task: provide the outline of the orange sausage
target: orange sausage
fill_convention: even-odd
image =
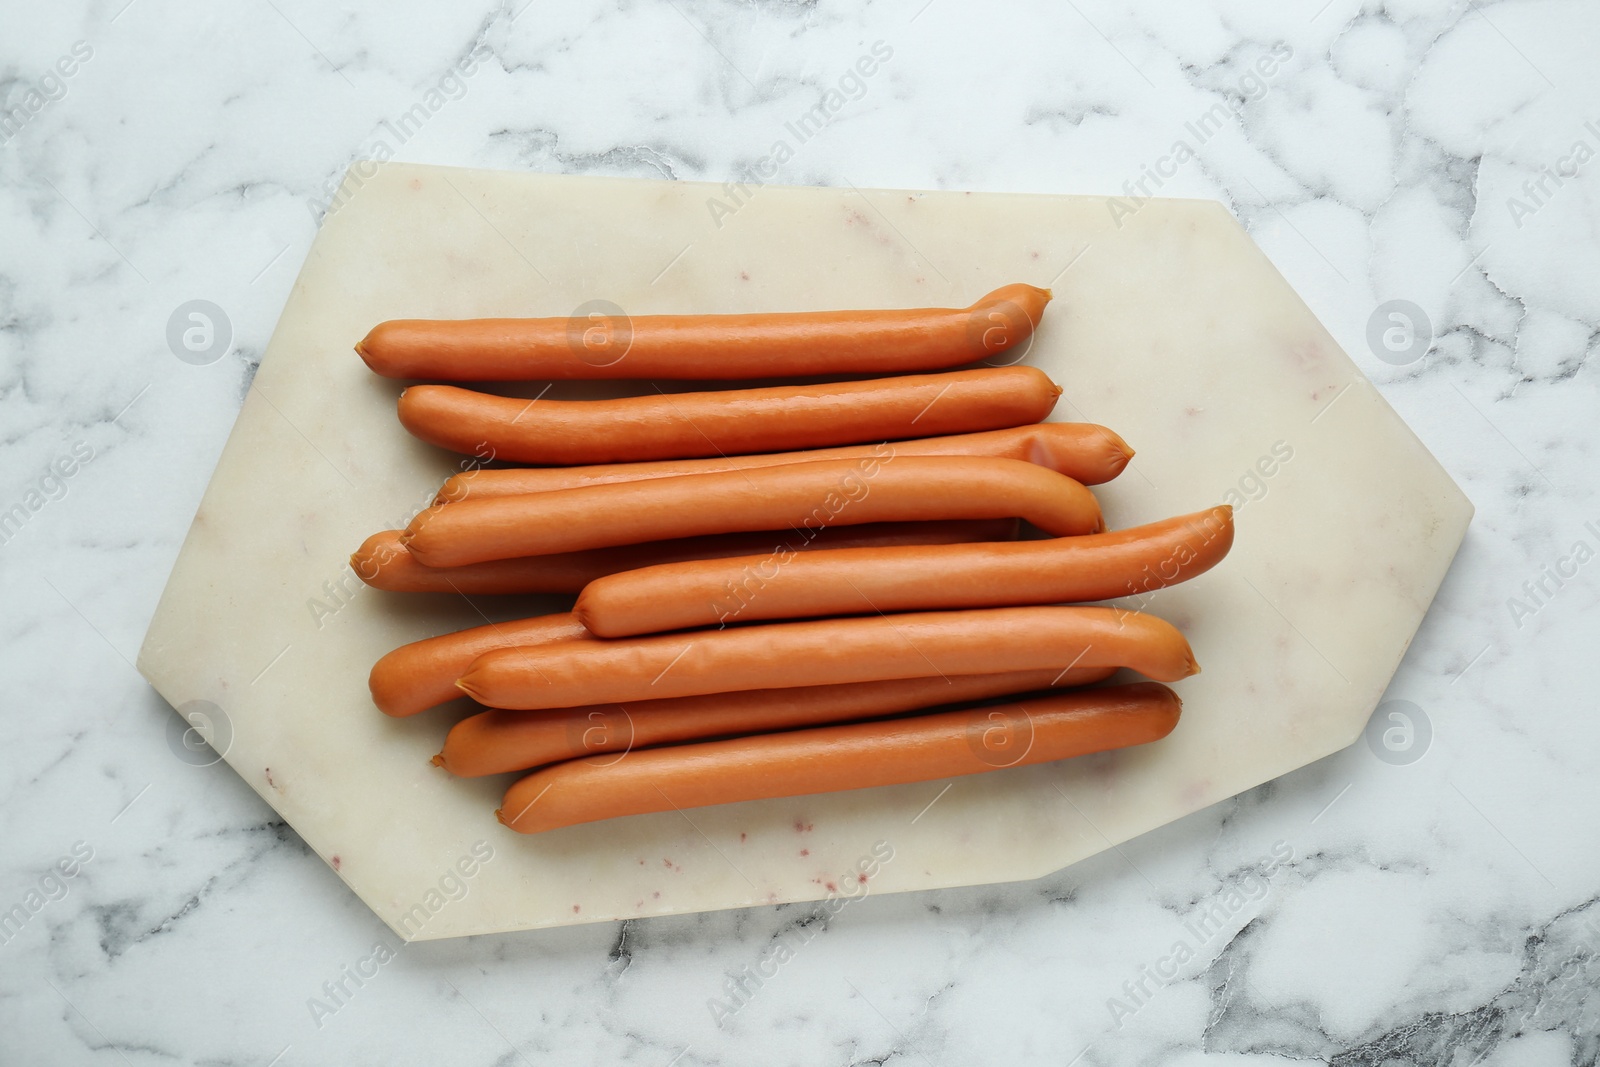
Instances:
[[[1043,423],[979,433],[906,440],[895,445],[897,454],[911,456],[981,456],[1024,460],[1060,472],[1086,485],[1104,484],[1119,475],[1135,453],[1120,437],[1105,427],[1087,423]],[[434,500],[436,504],[493,496],[513,495],[600,484],[823,460],[868,457],[876,446],[859,445],[803,451],[701,459],[568,467],[481,469],[457,474],[446,481]]]
[[[469,695],[487,706],[514,709],[556,708],[744,690],[863,682],[928,676],[930,671],[944,676],[1071,668],[1128,667],[1160,682],[1181,679],[1199,671],[1190,647],[1176,627],[1154,616],[1104,607],[1050,606],[919,613],[778,623],[622,639],[559,643],[487,652],[474,661],[457,685]]]
[[[728,379],[857,373],[898,373],[945,368],[995,356],[1030,337],[1051,297],[1049,290],[1014,283],[993,291],[966,309],[937,308],[718,315],[658,315],[630,317],[620,312],[527,319],[397,320],[380,323],[355,348],[373,371],[394,378],[434,378],[455,381],[642,378],[657,379]]]
[[[577,593],[592,580],[613,573],[662,563],[761,552],[798,551],[807,549],[1013,540],[1019,524],[1014,519],[864,524],[807,531],[773,531],[723,534],[485,562],[457,567],[434,568],[418,563],[401,541],[402,531],[385,531],[371,536],[351,558],[351,568],[369,586],[391,591],[484,594]]]
[[[1177,725],[1182,703],[1170,689],[1151,682],[1062,693],[1003,705],[674,746],[569,761],[539,770],[510,786],[497,817],[514,831],[531,833],[621,816],[728,803],[934,780],[1056,760],[1157,741]]]
[[[410,716],[462,695],[455,680],[479,655],[494,649],[511,650],[548,643],[590,639],[590,635],[569,612],[482,626],[408,643],[381,657],[370,671],[369,686],[375,705],[386,714],[398,717]]]
[[[778,550],[759,555],[656,565],[599,578],[584,588],[573,611],[596,636],[612,638],[737,622],[870,613],[1093,601],[1144,594],[1204,573],[1228,554],[1234,535],[1232,508],[1224,505],[1193,514],[1111,533],[1007,543],[844,548],[797,553]]]
[[[513,399],[439,384],[406,388],[398,400],[399,422],[416,437],[447,449],[514,462],[570,465],[687,458],[790,450],[996,429],[1040,422],[1051,412],[1061,391],[1045,374],[1031,367],[1008,367],[861,381],[571,401]]]
[[[1115,672],[1110,668],[963,676],[902,679],[854,685],[813,686],[731,693],[547,711],[489,710],[461,720],[448,732],[443,749],[432,761],[457,776],[471,777],[521,770],[608,751],[624,752],[664,744],[864,719],[1042,689],[1074,687],[1100,681]]]
[[[1020,517],[1057,536],[1097,532],[1102,528],[1099,507],[1091,492],[1075,480],[1029,463],[1009,459],[886,456],[882,459],[836,460],[593,486],[438,505],[418,513],[401,539],[421,564],[441,567],[710,534],[789,527],[798,530],[876,522]]]

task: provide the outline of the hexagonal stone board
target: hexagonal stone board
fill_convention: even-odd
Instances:
[[[173,705],[209,701],[232,727],[225,758],[401,937],[426,938],[828,897],[862,858],[893,851],[869,881],[873,893],[1035,878],[1324,756],[1356,740],[1427,608],[1470,520],[1471,505],[1226,211],[1214,202],[1155,200],[1117,221],[1103,198],[765,187],[731,192],[719,186],[359,164],[310,251],[172,574],[140,656],[140,670]],[[458,461],[408,438],[393,416],[399,385],[371,375],[350,348],[374,323],[387,318],[567,314],[589,299],[611,299],[633,314],[954,305],[1016,280],[1052,286],[1057,297],[1026,358],[1066,387],[1056,418],[1104,422],[1139,451],[1127,473],[1099,491],[1112,526],[1136,524],[1227,500],[1240,504],[1236,550],[1221,567],[1148,603],[1188,633],[1205,673],[1179,685],[1186,712],[1173,736],[1148,748],[955,780],[634,817],[523,838],[499,827],[493,813],[508,778],[455,780],[429,764],[453,713],[390,721],[369,703],[367,667],[392,646],[438,632],[553,606],[408,597],[361,589],[345,560],[368,533],[405,523]]]

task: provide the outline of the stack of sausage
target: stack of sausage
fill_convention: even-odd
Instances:
[[[357,573],[377,589],[475,594],[577,593],[573,612],[484,626],[408,644],[381,658],[369,677],[374,701],[385,714],[407,717],[465,694],[491,708],[454,725],[435,763],[463,777],[532,770],[508,789],[499,818],[526,834],[628,814],[936,779],[1147,743],[1175,728],[1180,701],[1165,685],[1199,670],[1182,634],[1152,614],[1084,603],[1146,594],[1210,569],[1232,546],[1232,512],[1227,506],[1109,533],[1089,486],[1118,476],[1133,454],[1114,432],[1094,424],[1044,423],[1062,390],[1028,366],[951,367],[1014,361],[1045,313],[1049,291],[1012,284],[966,308],[790,314],[383,322],[356,347],[373,371],[392,378],[479,381],[582,379],[698,380],[885,375],[874,379],[569,401],[514,399],[447,385],[413,385],[399,396],[399,420],[414,436],[451,450],[526,466],[473,469],[453,477],[405,530],[377,533],[351,559]],[[1084,688],[1128,667],[1155,682]],[[1049,536],[1018,540],[1018,519]]]

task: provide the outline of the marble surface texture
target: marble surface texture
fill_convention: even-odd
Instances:
[[[151,0],[25,6],[10,0],[0,42],[0,509],[23,508],[0,542],[5,761],[0,776],[0,908],[23,910],[0,935],[0,1063],[901,1063],[1594,1064],[1600,1044],[1600,860],[1594,852],[1596,700],[1578,668],[1592,655],[1599,527],[1593,353],[1600,322],[1598,10],[1577,2],[1005,5],[664,2],[611,5],[320,7],[291,0],[185,9]],[[355,157],[673,180],[748,180],[782,141],[791,150],[770,180],[800,184],[1209,197],[1226,205],[1477,506],[1464,546],[1388,692],[1410,735],[1386,748],[1381,735],[1037,882],[865,898],[829,914],[801,904],[402,946],[232,770],[187,750],[130,662],[335,182]],[[220,307],[228,327],[206,363],[168,336],[176,312],[197,299]],[[893,51],[869,79],[849,74],[879,40]],[[789,130],[823,101],[828,122]]]

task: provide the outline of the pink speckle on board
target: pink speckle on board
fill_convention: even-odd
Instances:
[[[641,858],[639,858],[638,862],[641,866],[645,865],[645,859]]]
[[[804,822],[804,821],[797,819],[794,824],[795,832],[800,833],[809,832],[814,829],[814,824]]]
[[[859,884],[865,884],[868,880],[868,875],[863,872],[858,874],[857,879]]]
[[[1302,369],[1308,369],[1322,363],[1324,359],[1324,355],[1320,347],[1313,341],[1307,341],[1291,347],[1289,353],[1294,364]]]
[[[336,872],[341,869],[342,863],[341,857],[337,854],[333,854],[330,859],[330,863],[332,867]]]
[[[826,889],[831,892],[838,892],[838,887],[833,881],[829,881],[824,884]]]
[[[803,848],[798,853],[803,857],[811,855],[809,849]]]
[[[747,832],[740,832],[740,840],[743,844],[747,839]]]
[[[740,276],[741,280],[748,281],[751,279],[747,271],[741,271]]]
[[[661,895],[660,891],[653,891],[652,896],[653,899],[659,899]]]
[[[414,178],[408,183],[412,190],[420,190],[422,187],[422,183],[420,179]]]
[[[581,905],[575,904],[572,907],[573,914],[579,914],[581,910]]]
[[[270,766],[264,769],[265,779],[270,787],[277,789],[278,788],[273,778]]]

